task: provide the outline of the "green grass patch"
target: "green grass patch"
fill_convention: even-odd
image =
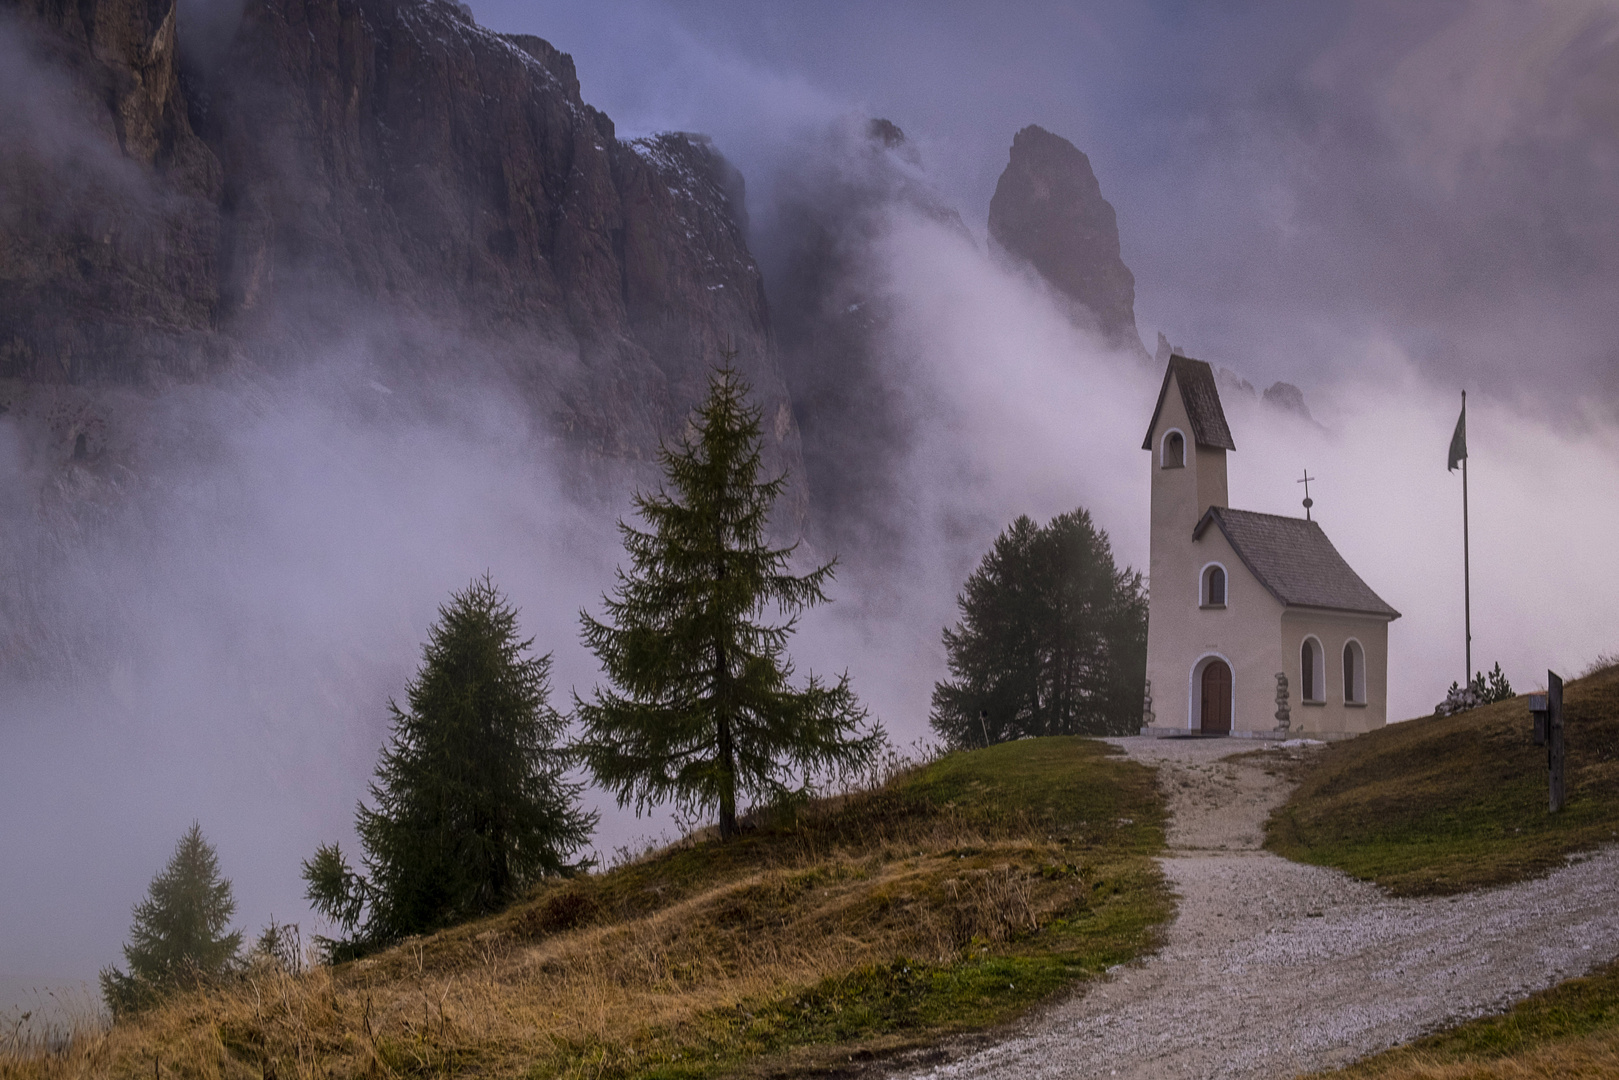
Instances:
[[[1534,746],[1526,698],[1520,697],[1447,718],[1431,717],[1403,722],[1326,748],[1306,771],[1298,788],[1268,822],[1266,847],[1290,859],[1338,868],[1399,895],[1443,895],[1523,880],[1560,866],[1569,855],[1619,840],[1619,667],[1565,685],[1567,802],[1560,814],[1548,814],[1546,748]]]

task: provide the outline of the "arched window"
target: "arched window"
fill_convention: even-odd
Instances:
[[[1365,685],[1365,661],[1364,650],[1358,641],[1351,639],[1344,645],[1343,656],[1343,675],[1344,697],[1346,703],[1357,704],[1365,704],[1367,699]]]
[[[1325,699],[1324,652],[1318,640],[1313,637],[1308,637],[1302,642],[1300,655],[1301,667],[1301,699],[1305,702],[1322,703]]]
[[[1217,564],[1211,564],[1203,570],[1201,589],[1201,605],[1205,607],[1218,608],[1225,607],[1227,602],[1227,575],[1223,567]]]
[[[1177,430],[1172,430],[1164,436],[1161,457],[1161,467],[1166,469],[1184,467],[1185,461],[1185,440],[1181,432]]]

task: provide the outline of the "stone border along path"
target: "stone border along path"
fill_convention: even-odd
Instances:
[[[1163,950],[1024,1020],[992,1043],[966,1039],[954,1048],[966,1056],[928,1069],[900,1069],[902,1076],[1010,1080],[1094,1077],[1149,1078],[1284,1077],[1345,1064],[1459,1020],[1495,1012],[1537,990],[1579,975],[1619,954],[1619,848],[1609,847],[1536,881],[1448,898],[1394,899],[1335,870],[1298,864],[1261,850],[1263,822],[1292,786],[1269,756],[1310,753],[1301,743],[1135,738],[1110,739],[1134,759],[1157,767],[1170,804],[1169,851],[1159,862],[1181,901]],[[1265,753],[1240,759],[1231,756],[1262,747]],[[956,1056],[946,1048],[931,1060]]]

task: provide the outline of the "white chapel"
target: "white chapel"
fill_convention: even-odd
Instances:
[[[1226,454],[1235,448],[1209,363],[1172,354],[1143,448],[1152,451],[1149,626],[1143,734],[1189,733],[1343,738],[1385,725],[1388,624],[1400,616],[1351,569],[1315,521],[1232,509],[1228,505]]]

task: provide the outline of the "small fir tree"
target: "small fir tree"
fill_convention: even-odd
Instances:
[[[957,599],[963,619],[942,634],[952,678],[935,686],[931,725],[951,746],[969,747],[1036,735],[1127,733],[1139,723],[1141,688],[1145,680],[1146,596],[1140,573],[1116,567],[1106,533],[1096,528],[1085,510],[1060,515],[1043,528],[1022,515],[999,536]]]
[[[313,907],[354,937],[336,946],[341,954],[492,912],[536,880],[577,870],[567,859],[587,841],[596,819],[576,806],[582,785],[565,780],[570,755],[555,745],[567,722],[548,704],[550,656],[527,657],[533,639],[519,640],[516,613],[487,575],[452,596],[429,633],[421,668],[407,687],[408,711],[389,701],[393,729],[369,790],[375,808],[360,804],[356,815],[366,874],[355,873],[336,844],[322,846],[303,869]]]
[[[230,880],[220,878],[216,851],[207,842],[195,822],[178,843],[171,859],[150,883],[147,897],[135,905],[129,943],[123,947],[128,973],[111,966],[99,973],[103,998],[116,1019],[147,1007],[168,993],[226,975],[236,959],[243,939],[240,931],[227,931],[235,907]]]
[[[1483,705],[1512,699],[1515,695],[1510,683],[1497,661],[1490,673],[1476,672],[1468,686],[1464,687],[1455,682],[1451,684],[1445,700],[1436,707],[1436,715],[1449,716]]]
[[[300,925],[295,923],[281,924],[272,916],[249,951],[247,959],[250,963],[270,965],[290,974],[299,974],[303,971],[304,955]]]
[[[695,413],[693,431],[659,455],[668,487],[634,501],[647,531],[619,522],[632,570],[620,570],[615,594],[605,598],[606,622],[581,612],[584,640],[601,661],[617,692],[597,688],[592,702],[575,699],[585,732],[581,753],[598,782],[638,812],[666,800],[698,813],[717,810],[722,839],[736,836],[739,798],[774,801],[788,794],[787,776],[869,765],[881,744],[881,729],[868,727],[845,674],[831,685],[810,674],[804,689],[792,689],[793,666],[784,651],[801,610],[824,601],[834,562],[797,577],[788,571],[793,548],[772,548],[763,539],[769,513],[786,477],[761,480],[760,412],[746,403],[747,388],[731,368],[728,363],[712,376],[707,399]],[[768,623],[763,616],[772,607],[784,621]]]
[[[1512,699],[1515,695],[1510,683],[1497,661],[1487,678],[1483,672],[1476,673],[1472,686],[1482,703],[1488,704]]]

